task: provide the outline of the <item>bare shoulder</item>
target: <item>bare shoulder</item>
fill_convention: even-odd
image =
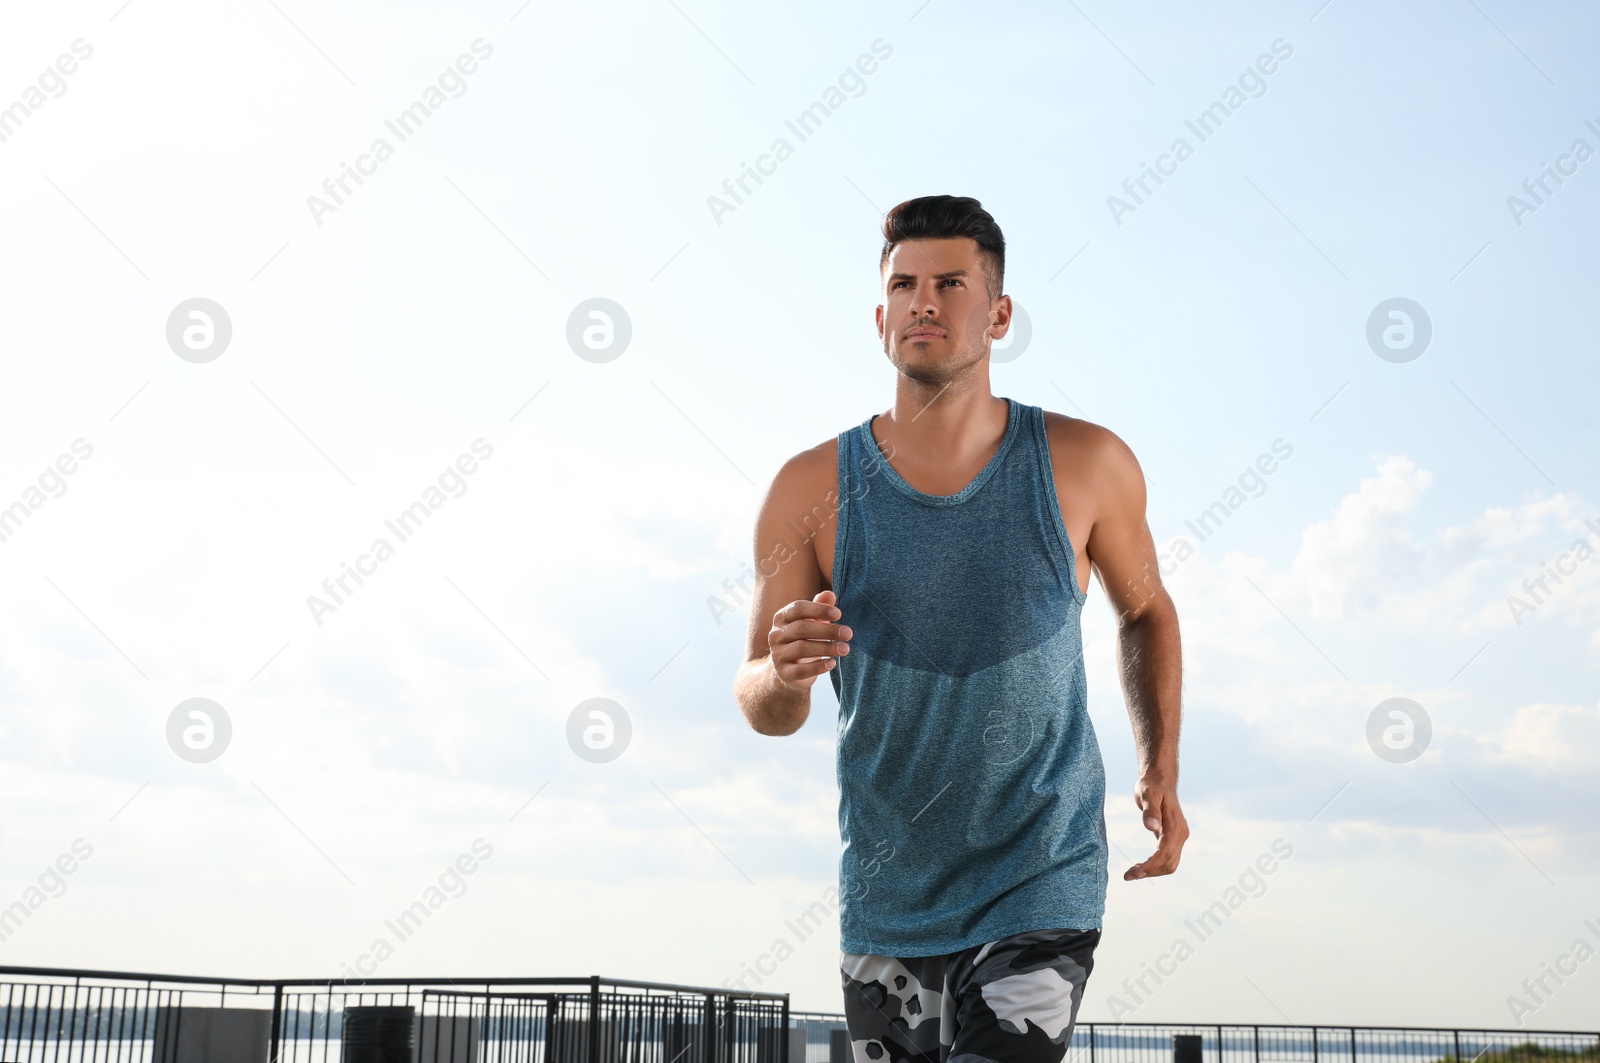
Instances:
[[[836,439],[829,439],[788,458],[777,472],[762,504],[756,530],[757,557],[767,557],[771,552],[813,553],[825,580],[832,567],[834,535],[839,504]]]
[[[804,511],[837,491],[837,438],[829,438],[815,446],[799,452],[787,459],[775,475],[768,494],[768,502],[785,511],[795,508]]]
[[[1118,436],[1107,428],[1089,421],[1046,410],[1043,417],[1053,465],[1058,480],[1068,479],[1081,486],[1094,485],[1106,490],[1120,493],[1132,490],[1142,494],[1145,485],[1142,470],[1131,448]]]

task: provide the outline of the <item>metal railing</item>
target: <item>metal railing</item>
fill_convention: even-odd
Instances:
[[[422,1063],[855,1063],[842,1014],[790,1012],[788,995],[601,978],[329,979],[254,980],[0,966],[0,1059],[12,1063],[206,1063],[215,1058],[235,1063],[334,1063],[347,1058],[346,1023],[380,1008],[408,1008],[413,1060]],[[1178,1037],[1187,1037],[1190,1063],[1600,1063],[1600,1033],[1528,1030],[1218,1024],[1078,1023],[1064,1063],[1172,1063]]]
[[[236,1063],[336,1063],[346,1057],[346,1022],[377,1008],[411,1008],[412,1060],[427,1063],[788,1063],[788,996],[606,978],[336,979],[256,980],[0,966],[0,1059],[12,1063],[207,1063],[214,1058]]]
[[[1198,1036],[1202,1063],[1600,1063],[1600,1033],[1528,1030],[1218,1024],[1077,1023],[1063,1063],[1173,1063],[1175,1035]],[[854,1063],[842,1013],[791,1012],[792,1027],[805,1030],[805,1056],[793,1052],[789,1063]]]

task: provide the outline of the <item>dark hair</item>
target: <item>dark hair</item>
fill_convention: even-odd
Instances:
[[[1003,293],[1005,245],[1001,230],[993,218],[975,198],[944,195],[934,195],[907,200],[892,208],[884,217],[883,230],[885,241],[880,258],[880,274],[885,266],[893,249],[898,243],[908,240],[971,237],[976,243],[990,299]]]

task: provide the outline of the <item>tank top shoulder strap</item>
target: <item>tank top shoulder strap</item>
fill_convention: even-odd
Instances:
[[[1022,419],[1022,441],[1030,455],[1031,464],[1037,475],[1036,485],[1042,490],[1053,494],[1054,486],[1049,456],[1048,439],[1041,406],[1023,404],[1020,408]]]
[[[863,473],[856,455],[859,426],[853,426],[839,432],[836,438],[837,450],[836,468],[837,476],[835,503],[836,521],[833,563],[830,581],[836,593],[848,560],[848,552],[853,544],[852,527],[861,520],[857,507]]]

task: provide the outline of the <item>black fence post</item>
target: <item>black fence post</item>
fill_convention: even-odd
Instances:
[[[590,980],[589,1005],[589,1041],[587,1055],[588,1063],[599,1063],[600,1055],[600,981],[599,975],[593,975]]]
[[[279,1063],[280,1053],[280,1042],[282,1030],[282,1022],[283,988],[282,984],[277,984],[274,990],[274,998],[269,1050],[269,1063]]]
[[[1455,1063],[1460,1063],[1461,1059],[1461,1054],[1458,1030],[1452,1030],[1454,1050],[1454,1057]]]
[[[177,999],[175,1022],[172,1024],[173,1030],[170,1052],[173,1063],[177,1060],[177,1049],[182,1035],[183,1019],[183,993],[181,990],[169,996],[169,1000]]]
[[[705,994],[703,1026],[704,1030],[703,1045],[701,1054],[703,1063],[716,1063],[716,1045],[717,1041],[715,996],[710,993]]]
[[[781,1040],[779,1051],[779,1063],[792,1063],[790,1056],[790,996],[785,992],[782,1002],[782,1018],[779,1033]],[[803,1058],[796,1063],[807,1063]]]

